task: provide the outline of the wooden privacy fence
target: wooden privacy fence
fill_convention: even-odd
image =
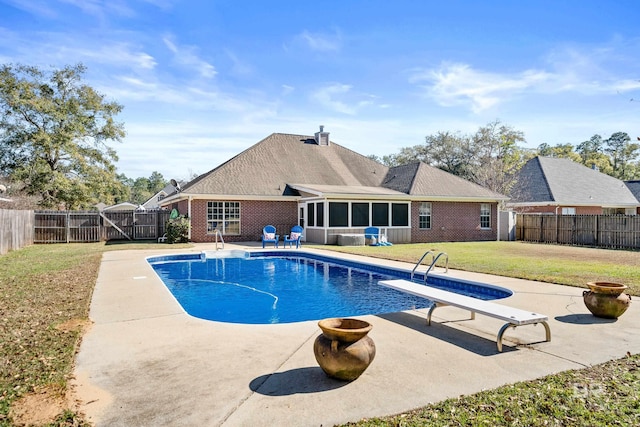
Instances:
[[[16,250],[34,243],[34,211],[28,210],[8,210],[0,209],[0,255],[8,252],[11,250]]]
[[[156,239],[165,233],[166,223],[169,218],[170,211],[161,210],[145,211],[130,211],[99,212],[91,211],[35,211],[34,243],[43,243],[95,242],[105,240],[145,240]]]
[[[516,220],[516,239],[523,241],[604,247],[626,249],[640,249],[640,215],[560,215],[538,214],[518,214]]]

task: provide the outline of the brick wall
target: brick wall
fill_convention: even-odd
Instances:
[[[298,219],[297,212],[297,202],[279,201],[275,202],[263,201],[240,201],[240,214],[241,220],[240,229],[241,235],[223,235],[225,242],[259,241],[263,227],[269,224],[275,226],[282,239],[284,235],[288,234],[293,226],[297,224]],[[191,238],[192,242],[215,242],[215,236],[207,234],[207,200],[192,200]]]
[[[412,243],[427,242],[452,241],[481,241],[497,239],[497,204],[491,203],[491,229],[480,229],[480,203],[442,202],[432,202],[431,229],[419,229],[419,212],[420,202],[413,202],[411,207],[412,223],[412,232],[411,239]]]

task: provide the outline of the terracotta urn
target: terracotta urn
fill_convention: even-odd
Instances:
[[[587,285],[590,290],[583,291],[583,299],[586,306],[593,315],[597,317],[614,319],[619,317],[626,311],[630,304],[631,300],[631,296],[623,293],[628,287],[622,284],[609,282],[588,282]]]
[[[363,320],[344,318],[332,318],[319,321],[318,324],[323,333],[316,338],[314,345],[314,352],[316,360],[325,373],[330,377],[347,381],[355,380],[363,373],[374,359],[376,351],[374,342],[367,334],[372,328],[371,324]]]

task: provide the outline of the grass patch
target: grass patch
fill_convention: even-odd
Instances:
[[[0,256],[0,426],[14,426],[10,413],[11,405],[20,398],[32,393],[51,395],[51,400],[64,402],[68,379],[72,373],[74,356],[88,318],[89,303],[96,281],[103,251],[109,250],[166,248],[166,245],[136,243],[117,245],[106,245],[102,243],[70,244],[35,245]],[[85,425],[81,417],[75,415],[66,408],[61,408],[60,417],[51,425]],[[177,245],[173,247],[183,247],[189,245]]]
[[[89,424],[70,406],[64,406],[75,353],[88,319],[88,310],[103,251],[134,249],[168,249],[163,243],[127,243],[106,245],[102,243],[37,245],[0,256],[0,427],[15,425],[10,411],[29,397],[47,396],[35,402],[60,401],[62,405],[47,426],[84,426]],[[544,425],[639,425],[640,359],[638,355],[582,370],[565,372],[533,381],[514,384],[457,399],[452,399],[396,416],[362,421],[351,425],[366,426],[412,426],[435,425],[459,426]],[[414,263],[426,250],[443,251],[449,254],[451,268],[546,281],[584,287],[585,281],[606,280],[626,283],[634,295],[640,295],[640,252],[618,251],[506,242],[404,244],[387,247],[329,247],[333,250]],[[172,249],[191,245],[172,245]]]
[[[363,420],[345,425],[364,427],[401,426],[405,427],[420,426],[610,426],[614,425],[629,426],[640,426],[640,355],[635,355],[619,360],[609,362],[586,369],[568,371],[535,380],[517,383],[455,399],[451,399],[406,413],[388,417]]]
[[[566,285],[586,288],[586,283],[592,281],[608,281],[622,283],[629,286],[629,294],[640,296],[640,251],[612,250],[518,242],[493,242],[475,242],[400,244],[379,247],[369,246],[313,246],[316,248],[406,262],[413,264],[428,250],[447,253],[449,258],[449,268]],[[437,266],[444,266],[444,258],[440,258]],[[427,257],[423,263],[430,263],[431,258]],[[421,271],[425,271],[426,267],[421,267]]]

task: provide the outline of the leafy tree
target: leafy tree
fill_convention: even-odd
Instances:
[[[155,171],[148,177],[141,177],[134,179],[126,177],[124,174],[118,174],[117,178],[126,188],[126,192],[127,196],[125,200],[135,204],[141,204],[147,201],[155,194],[164,188],[168,184],[161,173]]]
[[[574,146],[568,143],[566,144],[556,144],[555,146],[551,146],[545,143],[539,145],[537,151],[539,156],[562,158],[567,158],[572,160],[578,163],[582,163],[580,155],[574,151]]]
[[[531,156],[516,144],[525,141],[523,132],[516,130],[509,126],[503,125],[497,120],[479,129],[473,137],[472,142],[474,157],[472,181],[484,187],[506,195],[515,183],[515,174]]]
[[[587,141],[581,143],[576,146],[576,151],[581,159],[581,163],[590,168],[596,168],[601,172],[611,175],[612,169],[609,157],[604,151],[604,142],[601,136],[597,134],[595,134]]]
[[[434,135],[430,135],[425,138],[425,145],[420,148],[422,155],[417,159],[448,172],[466,179],[473,179],[474,174],[472,161],[474,156],[473,142],[471,137],[459,133],[443,132],[439,132]]]
[[[117,176],[113,162],[117,161],[116,152],[106,144],[110,141],[121,141],[125,134],[123,125],[113,119],[124,108],[116,102],[108,102],[103,95],[81,81],[82,76],[86,69],[82,64],[47,72],[33,66],[17,65],[3,65],[0,69],[0,169],[7,172],[14,180],[22,182],[28,194],[41,196],[40,206],[48,208],[63,207],[67,209],[88,208],[100,201],[110,204],[124,190]]]
[[[636,143],[631,143],[629,135],[624,132],[615,132],[609,139],[605,140],[605,146],[604,150],[610,157],[613,171],[612,176],[622,180],[628,180],[636,177],[638,165],[634,164],[634,160],[640,155],[640,144]]]

